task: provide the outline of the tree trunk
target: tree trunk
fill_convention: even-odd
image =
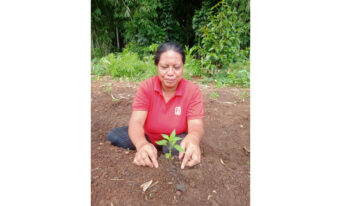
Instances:
[[[92,54],[92,58],[94,55],[94,49],[93,36],[91,38],[91,46]]]
[[[117,43],[117,47],[119,51],[120,49],[119,38],[118,27],[116,24],[116,31]]]

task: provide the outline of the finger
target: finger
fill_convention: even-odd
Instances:
[[[147,150],[147,152],[149,156],[149,157],[152,161],[152,164],[156,167],[154,168],[158,168],[157,155],[157,149],[156,151],[155,146],[153,150]]]
[[[191,158],[193,151],[193,150],[189,148],[185,153],[185,155],[181,165],[181,169],[184,169],[187,163]]]
[[[153,165],[149,158],[148,153],[147,152],[143,152],[141,155],[142,157],[142,161],[143,161],[145,165],[150,166],[148,167],[153,168]]]
[[[137,159],[138,165],[141,166],[145,166],[145,164],[143,160],[144,159]]]
[[[139,156],[136,156],[134,159],[133,163],[138,166],[144,166],[144,164],[141,160]]]
[[[133,163],[133,164],[138,165],[138,163],[136,159],[137,158],[134,158]]]
[[[180,145],[184,150],[186,153],[186,144],[183,140],[180,144]],[[183,152],[179,152],[179,159],[181,160],[183,158],[184,154]]]
[[[193,166],[200,163],[200,158],[197,154],[193,154],[192,157],[192,159],[191,160],[187,162],[186,166],[192,167]]]

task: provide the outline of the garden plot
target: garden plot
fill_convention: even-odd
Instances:
[[[205,128],[205,135],[201,143],[202,158],[200,164],[192,168],[180,169],[180,162],[176,159],[170,162],[160,151],[158,156],[159,168],[139,167],[132,164],[135,151],[116,147],[105,141],[106,134],[113,128],[128,125],[133,99],[139,83],[112,80],[109,76],[92,79],[91,92],[91,205],[97,206],[116,205],[228,205],[232,206],[239,205],[250,205],[250,119],[249,90],[236,88],[216,88],[209,86],[200,85],[204,100],[205,116],[204,120]]]

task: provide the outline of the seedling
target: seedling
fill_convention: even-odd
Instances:
[[[181,146],[175,143],[178,142],[176,141],[183,139],[174,135],[176,135],[176,133],[175,128],[169,136],[165,134],[161,134],[164,139],[156,142],[158,145],[167,146],[169,152],[165,154],[166,158],[169,159],[173,160],[174,159],[174,155],[172,158],[172,148],[174,148],[180,152],[185,152]]]
[[[109,84],[105,84],[106,89],[105,90],[106,93],[110,93],[111,91],[110,85]]]
[[[211,92],[210,97],[212,99],[217,99],[219,96],[219,94],[215,92]]]

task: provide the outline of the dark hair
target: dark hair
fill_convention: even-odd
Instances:
[[[178,53],[182,56],[182,61],[184,65],[185,63],[185,53],[182,47],[182,46],[175,42],[166,42],[162,44],[158,47],[158,48],[156,52],[154,58],[154,62],[156,66],[159,62],[161,54],[169,50],[170,50],[174,51]]]

